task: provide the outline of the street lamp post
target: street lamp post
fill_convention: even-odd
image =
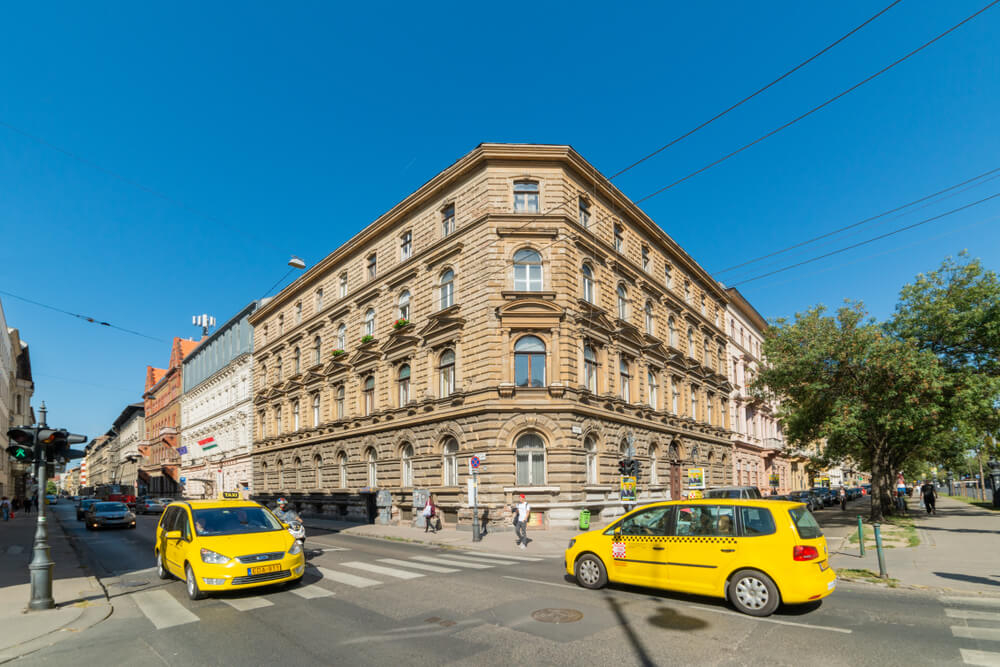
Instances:
[[[52,574],[54,563],[51,559],[50,549],[48,543],[46,508],[47,498],[46,487],[47,459],[44,443],[38,443],[39,451],[36,457],[36,477],[38,485],[39,509],[36,524],[36,532],[34,537],[33,556],[29,565],[30,579],[30,594],[29,609],[34,610],[52,609],[55,605],[52,593]],[[40,408],[40,428],[46,428],[47,410],[43,401]]]
[[[992,502],[994,507],[1000,508],[1000,461],[994,459],[990,459],[987,464],[990,470],[990,475],[992,482]]]

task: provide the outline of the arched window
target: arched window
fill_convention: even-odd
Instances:
[[[314,484],[313,488],[320,489],[323,487],[322,482],[322,457],[318,454],[313,457]]]
[[[689,328],[687,331],[687,350],[689,357],[694,358],[695,354],[695,341],[693,329]]]
[[[624,356],[620,356],[619,370],[620,372],[620,380],[621,396],[622,400],[629,402],[631,397],[629,364]]]
[[[301,480],[302,462],[299,457],[295,457],[293,461],[294,475],[294,488],[298,490],[302,489],[302,478]]]
[[[338,326],[337,335],[337,348],[340,350],[346,350],[346,325],[342,323]]]
[[[293,374],[298,375],[301,370],[301,352],[300,348],[296,347],[293,353]]]
[[[584,361],[584,382],[587,389],[593,393],[597,393],[597,362],[593,348],[589,345],[584,345],[583,353]]]
[[[278,476],[278,486],[279,490],[283,490],[286,488],[285,477],[284,464],[282,459],[277,462]]]
[[[650,335],[655,335],[655,325],[652,302],[647,301],[644,308],[646,333]]]
[[[582,275],[583,299],[590,303],[595,303],[595,289],[593,271],[589,264],[583,264],[581,271]]]
[[[363,393],[364,415],[371,415],[374,410],[375,379],[373,375],[368,375],[363,382]]]
[[[654,409],[658,409],[658,387],[656,379],[656,375],[651,369],[647,373],[648,401],[649,406]]]
[[[313,394],[312,406],[312,410],[313,416],[312,425],[314,428],[320,426],[320,393]]]
[[[538,213],[539,209],[539,186],[537,182],[533,181],[518,181],[514,183],[514,213]]]
[[[260,376],[262,380],[261,386],[266,387],[268,383],[267,368],[266,364],[261,363],[260,368]]]
[[[455,392],[455,355],[453,351],[449,349],[444,351],[441,356],[439,366],[440,388],[440,397],[446,397]]]
[[[679,349],[678,346],[677,333],[676,322],[673,316],[669,316],[668,321],[669,345],[675,349]]]
[[[314,339],[313,344],[313,365],[321,363],[321,338],[318,334]]]
[[[404,489],[413,487],[413,480],[412,459],[414,452],[412,445],[405,443],[401,450],[401,485]]]
[[[410,374],[411,372],[409,364],[403,364],[400,368],[398,374],[398,405],[401,407],[405,406],[410,400]]]
[[[347,468],[347,457],[345,453],[341,452],[337,457],[339,488],[344,489],[348,487]]]
[[[443,485],[453,487],[458,486],[458,473],[457,456],[459,448],[457,440],[450,436],[445,442],[443,448]]]
[[[517,340],[514,347],[515,356],[515,385],[521,387],[544,387],[546,383],[545,367],[546,363],[546,350],[544,342],[536,336],[525,336]]]
[[[650,447],[649,454],[649,464],[650,484],[655,485],[659,483],[657,466],[658,460],[658,447],[654,445]]]
[[[584,445],[586,461],[586,475],[585,482],[588,484],[598,484],[598,460],[596,439],[592,436],[587,436],[584,441]]]
[[[260,468],[261,490],[266,492],[270,487],[268,477],[268,467],[267,463],[262,461],[260,464]]]
[[[629,455],[629,446],[627,438],[623,438],[619,446],[619,458],[627,458]]]
[[[375,332],[375,309],[368,309],[365,314],[363,334],[365,336],[374,336]]]
[[[300,417],[299,402],[297,399],[293,404],[293,431],[298,431],[300,426]]]
[[[544,443],[540,436],[533,433],[528,433],[519,437],[516,443],[516,482],[518,486],[543,485],[545,481],[545,452]]]
[[[537,251],[527,248],[516,251],[513,257],[514,267],[514,291],[534,292],[543,290],[543,270],[541,256]]]
[[[410,295],[409,291],[405,290],[399,294],[397,305],[397,315],[399,320],[409,320],[410,316]]]
[[[618,318],[621,320],[627,320],[628,314],[628,305],[627,292],[624,285],[619,285],[617,289],[617,306]]]
[[[439,283],[440,283],[439,291],[440,307],[442,310],[448,308],[454,304],[454,272],[449,269],[441,274]]]
[[[345,415],[345,389],[343,385],[339,385],[336,391],[336,414],[338,420],[343,419]]]
[[[369,448],[366,453],[367,473],[368,488],[377,488],[377,455],[374,448]]]

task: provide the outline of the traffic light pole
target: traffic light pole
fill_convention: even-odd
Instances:
[[[47,466],[46,447],[45,443],[37,443],[35,462],[38,488],[38,510],[32,560],[29,565],[31,593],[29,610],[42,610],[54,608],[55,604],[52,594],[53,563],[48,542],[46,507]],[[47,411],[43,402],[40,411],[39,427],[47,428],[46,419]]]

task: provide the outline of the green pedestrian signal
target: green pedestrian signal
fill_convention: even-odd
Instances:
[[[7,449],[10,456],[17,462],[31,462],[34,458],[34,453],[32,448],[20,445],[10,445]]]

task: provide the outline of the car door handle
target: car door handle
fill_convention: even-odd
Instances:
[[[735,549],[721,549],[721,552],[728,553],[735,552]]]
[[[661,551],[665,549],[665,547],[655,546],[653,546],[652,549],[655,550],[659,550]]]

